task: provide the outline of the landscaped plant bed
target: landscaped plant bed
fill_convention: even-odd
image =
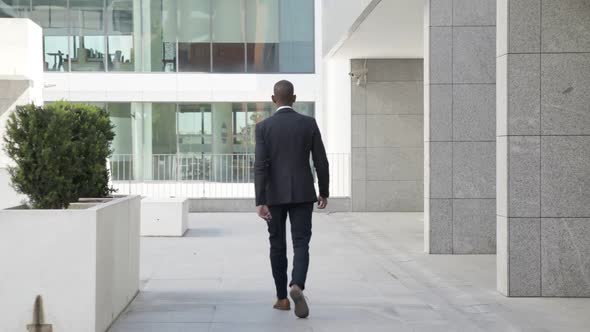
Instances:
[[[139,264],[140,196],[129,196],[110,199],[85,209],[48,210],[19,208],[0,210],[0,276],[0,331],[24,331],[31,321],[34,301],[37,295],[43,296],[46,323],[53,324],[53,331],[75,331],[104,332],[134,297],[139,290]]]
[[[64,102],[59,102],[44,106],[28,105],[19,106],[9,116],[3,146],[12,163],[8,169],[13,189],[27,197],[27,205],[0,211],[0,331],[25,331],[33,316],[33,303],[38,295],[44,299],[45,323],[53,325],[53,331],[104,332],[131,301],[139,289],[140,196],[112,197],[107,162],[114,136],[113,126],[106,111],[94,106]],[[80,197],[96,197],[88,200]]]

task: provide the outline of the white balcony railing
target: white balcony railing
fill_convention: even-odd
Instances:
[[[161,154],[153,155],[146,165],[138,169],[138,158],[133,155],[114,155],[110,158],[111,184],[119,194],[136,194],[153,197],[167,197],[171,196],[197,198],[249,198],[254,197],[254,154]],[[332,153],[327,155],[330,165],[330,191],[332,197],[349,197],[351,176],[350,155],[345,153]]]

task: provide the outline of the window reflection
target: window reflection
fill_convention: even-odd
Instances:
[[[278,72],[279,66],[279,0],[246,0],[246,30],[247,52],[247,72]]]
[[[104,5],[102,0],[70,0],[70,14],[71,28],[73,35],[71,67],[72,71],[105,71],[105,50]]]
[[[247,71],[253,73],[268,73],[279,72],[279,43],[247,43]]]
[[[240,152],[246,152],[246,147],[242,147],[242,145],[246,145],[249,139],[248,118],[247,108],[242,104],[235,103],[232,108],[233,116],[233,124],[232,128],[233,136],[233,144],[237,146],[234,148]]]
[[[0,18],[18,18],[27,17],[28,13],[30,9],[30,0],[0,0]]]
[[[245,33],[244,29],[245,25],[243,14],[243,1],[227,0],[217,0],[212,2],[212,18],[213,62],[212,72],[245,72]]]
[[[210,58],[211,51],[210,46],[211,37],[210,36],[210,0],[177,0],[178,20],[178,42],[179,64],[179,71],[184,72],[209,72],[211,63]]]
[[[177,176],[176,162],[177,146],[176,113],[176,105],[167,103],[153,103],[151,106],[151,139],[145,143],[151,144],[151,156],[142,159],[146,160],[144,175],[147,174],[147,178],[159,181],[166,181],[175,180]],[[149,171],[151,166],[151,175]]]
[[[67,1],[63,0],[54,1],[32,0],[32,10],[29,17],[35,22],[43,27],[44,38],[43,42],[44,46],[44,69],[47,71],[61,71],[59,72],[69,71],[69,49],[68,24]]]
[[[176,104],[172,103],[88,103],[107,109],[115,128],[115,138],[112,143],[113,155],[109,158],[112,176],[115,181],[143,180],[150,181],[184,181],[201,180],[222,182],[230,180],[239,181],[250,181],[254,175],[250,174],[255,146],[255,128],[256,124],[272,115],[276,107],[269,102],[219,103]],[[298,102],[294,107],[297,111],[307,115],[314,116],[314,103]]]
[[[108,59],[109,71],[134,71],[134,55],[133,20],[133,0],[108,0],[107,8],[108,26]]]
[[[211,152],[211,146],[212,125],[211,108],[211,104],[190,104],[188,105],[179,105],[177,117],[178,123],[178,138],[179,148],[181,153],[196,153]]]
[[[176,139],[176,105],[168,103],[153,103],[151,108],[152,130],[152,138],[151,142],[152,146],[152,152],[155,154],[176,154],[177,150]]]
[[[143,47],[145,53],[149,54],[149,62],[144,63],[144,71],[148,71],[157,72],[161,71],[166,72],[177,72],[177,42],[176,44],[178,19],[177,0],[149,0],[152,10],[150,11],[152,14],[149,21],[144,19],[142,22],[145,31],[150,31],[149,39],[143,39],[145,43]]]
[[[47,71],[56,71],[60,72],[69,71],[69,62],[68,64],[69,56],[68,50],[69,48],[68,44],[70,38],[66,36],[49,36],[45,35],[44,38],[44,69]]]
[[[171,72],[268,73],[280,72],[291,73],[310,73],[315,70],[314,37],[314,0],[0,0],[0,17],[29,17],[44,28],[44,66],[46,71],[116,71]]]
[[[179,62],[179,71],[184,72],[209,72],[211,64],[210,62],[211,54],[209,41],[208,43],[200,42],[202,43],[194,42],[190,43],[178,42]]]
[[[248,111],[249,115],[248,118],[248,122],[250,130],[248,139],[251,146],[253,149],[255,142],[255,128],[256,124],[267,118],[272,115],[275,109],[275,105],[271,103],[248,103]]]
[[[315,68],[314,25],[314,0],[299,0],[295,1],[289,0],[281,0],[280,7],[280,48],[279,52],[280,72],[299,73],[309,73],[314,72]]]
[[[106,109],[109,113],[111,122],[114,126],[115,136],[111,146],[116,161],[111,169],[112,178],[118,181],[123,181],[134,180],[133,157],[132,159],[133,151],[132,124],[133,119],[131,113],[131,103],[106,103]]]

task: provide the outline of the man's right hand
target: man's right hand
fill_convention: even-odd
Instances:
[[[257,213],[259,217],[267,221],[268,221],[272,218],[271,214],[267,205],[260,205],[258,206],[257,207]]]
[[[318,196],[318,208],[320,209],[324,209],[326,208],[328,203],[328,199],[321,196]]]

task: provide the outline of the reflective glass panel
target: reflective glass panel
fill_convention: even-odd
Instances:
[[[272,103],[266,102],[262,102],[258,103],[247,103],[248,115],[247,119],[248,131],[248,135],[247,139],[248,143],[248,152],[251,153],[254,151],[255,139],[255,128],[256,124],[269,117],[274,111],[276,106]]]
[[[175,180],[177,176],[177,166],[176,155],[177,151],[176,128],[176,105],[168,103],[153,103],[151,109],[151,118],[152,122],[151,135],[152,154],[151,158],[152,162],[152,179],[158,181]]]
[[[178,20],[178,42],[179,64],[179,71],[184,72],[209,72],[211,67],[210,22],[210,0],[177,0]]]
[[[301,114],[306,115],[311,117],[315,117],[315,104],[310,102],[296,102],[293,106],[294,110]]]
[[[134,27],[133,0],[108,0],[106,13],[108,24],[108,56],[107,58],[109,71],[134,71],[135,57],[134,34],[133,35]]]
[[[280,0],[280,45],[279,54],[280,72],[293,73],[311,73],[315,71],[314,22],[314,0]]]
[[[0,3],[0,18],[18,18],[27,17],[30,10],[30,0],[2,0]]]
[[[246,105],[242,103],[235,103],[232,105],[233,119],[232,128],[233,136],[233,144],[236,144],[235,150],[242,152],[246,152],[239,147],[244,144],[247,144],[249,135],[248,132],[247,120],[248,116]]]
[[[68,13],[66,0],[49,1],[37,0],[32,0],[32,10],[29,17],[35,22],[43,27],[44,40],[44,71],[59,71],[61,72],[69,71],[69,52],[68,21],[69,17]]]
[[[211,104],[182,104],[179,105],[177,117],[178,121],[178,135],[179,149],[181,153],[202,153],[211,151]]]
[[[279,0],[246,0],[246,31],[247,53],[247,72],[279,72]]]
[[[256,124],[273,114],[277,106],[268,102],[216,103],[177,104],[170,103],[87,103],[108,109],[115,128],[115,138],[112,146],[114,153],[110,159],[111,171],[114,180],[119,181],[139,180],[156,181],[184,181],[201,180],[222,182],[227,181],[240,181],[249,182],[254,178],[252,172]],[[311,116],[315,114],[313,102],[298,102],[293,106],[298,112]]]
[[[142,8],[142,16],[135,14],[135,20],[140,19],[143,33],[141,36],[141,55],[135,55],[136,68],[138,67],[137,63],[141,62],[140,70],[144,72],[177,72],[177,45],[176,43],[178,23],[177,0],[144,0]],[[140,32],[135,31],[136,43]]]
[[[212,2],[212,23],[213,29],[212,33],[213,41],[213,72],[245,72],[245,27],[243,2],[235,0],[216,0]]]
[[[106,49],[105,45],[104,4],[102,0],[70,0],[70,21],[73,38],[70,46],[72,51],[71,68],[72,71],[105,71]]]
[[[110,115],[111,122],[114,126],[115,136],[111,146],[113,153],[110,159],[111,163],[111,173],[113,178],[121,181],[134,179],[133,172],[133,152],[132,129],[131,103],[107,103],[106,108]]]

